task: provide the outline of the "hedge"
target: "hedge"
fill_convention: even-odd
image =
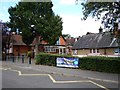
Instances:
[[[103,72],[116,73],[120,73],[120,58],[116,57],[112,58],[113,57],[84,57],[79,59],[80,61],[79,68],[89,70],[98,71]]]
[[[57,57],[61,57],[72,58],[79,58],[79,69],[89,70],[96,71],[104,72],[113,73],[120,73],[120,56],[119,58],[117,57],[103,57],[99,56],[87,57],[83,57],[81,58],[68,55],[63,55],[53,54],[43,53],[39,53],[36,57],[36,62],[37,66],[39,64],[43,65],[56,66],[56,61]]]
[[[43,53],[39,53],[36,57],[36,64],[46,65],[55,66],[56,66],[56,59],[59,57],[71,57],[73,56],[65,55],[53,54]]]

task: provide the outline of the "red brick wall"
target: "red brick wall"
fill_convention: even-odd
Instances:
[[[16,56],[25,54],[23,55],[27,55],[28,50],[31,50],[31,47],[28,47],[24,45],[21,45],[17,46],[19,45],[14,45],[13,48],[13,54]]]
[[[66,45],[66,43],[62,36],[60,36],[60,45]]]

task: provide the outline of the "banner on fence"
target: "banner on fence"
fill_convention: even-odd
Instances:
[[[79,62],[78,64],[79,60],[78,58],[57,58],[56,62],[57,64],[57,66],[62,67],[67,67],[78,68],[78,66]]]

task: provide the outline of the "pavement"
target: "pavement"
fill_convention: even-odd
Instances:
[[[38,71],[47,73],[52,74],[67,76],[81,77],[82,78],[92,80],[107,82],[113,83],[120,84],[119,82],[120,80],[120,76],[119,74],[107,73],[99,72],[95,71],[83,70],[79,69],[75,69],[65,68],[52,66],[40,65],[35,65],[33,61],[32,64],[25,63],[23,64],[19,62],[20,63],[15,62],[15,63],[9,61],[5,62],[7,61],[3,61],[2,64],[4,66],[8,66],[8,68],[14,66],[21,68],[30,68],[30,69]]]

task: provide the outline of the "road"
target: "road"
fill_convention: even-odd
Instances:
[[[0,69],[2,72],[2,88],[87,88],[91,89],[91,88],[95,89],[99,88],[97,89],[104,90],[117,90],[118,86],[119,86],[117,82],[109,82],[97,80],[93,80],[79,76],[64,75],[55,73],[50,73],[42,71],[36,69],[36,70],[31,67],[32,66],[26,65],[28,66],[24,65],[20,66],[15,64],[3,64],[1,68]],[[49,68],[48,69],[49,71]]]

